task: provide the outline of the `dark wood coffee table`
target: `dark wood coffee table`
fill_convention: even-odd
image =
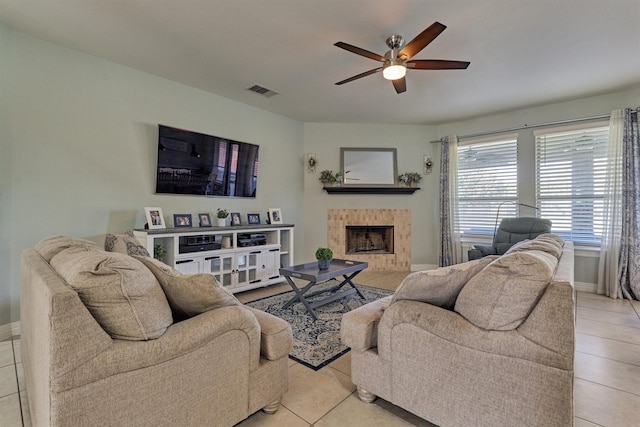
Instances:
[[[368,266],[368,262],[353,261],[338,259],[333,259],[330,264],[329,268],[325,270],[319,270],[317,261],[293,266],[280,268],[279,272],[287,281],[292,288],[296,295],[283,306],[283,310],[298,302],[302,302],[314,319],[317,320],[317,316],[314,309],[350,295],[357,293],[362,299],[366,299],[351,280]],[[341,283],[331,288],[309,293],[308,293],[314,285],[339,277],[341,275],[344,279]],[[310,302],[307,298],[324,293],[330,293],[334,294],[317,301]],[[308,282],[304,287],[298,288],[292,278],[307,280]],[[352,288],[339,292],[345,285],[349,285]]]

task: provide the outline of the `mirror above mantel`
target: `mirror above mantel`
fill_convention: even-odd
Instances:
[[[395,148],[343,148],[341,150],[341,170],[344,173],[343,178],[342,187],[346,188],[353,187],[398,187],[397,160],[397,153]]]
[[[395,148],[343,148],[341,150],[341,161],[342,181],[336,186],[327,186],[322,188],[329,194],[412,194],[421,188],[400,186],[397,171],[397,152]]]

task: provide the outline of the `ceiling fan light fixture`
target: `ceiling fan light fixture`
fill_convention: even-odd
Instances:
[[[399,35],[393,35],[386,39],[386,43],[390,50],[386,52],[383,56],[373,52],[339,41],[334,44],[335,46],[353,53],[382,63],[383,65],[376,68],[356,75],[334,84],[341,85],[382,71],[384,79],[392,81],[396,93],[400,94],[406,91],[406,81],[407,65],[413,70],[442,70],[465,69],[471,64],[467,61],[458,61],[434,59],[421,60],[412,58],[420,52],[445,30],[446,26],[438,22],[434,23],[412,39],[409,43],[405,44],[403,37]]]
[[[407,69],[403,62],[398,60],[392,60],[388,65],[384,67],[383,72],[383,77],[388,80],[396,80],[405,77]]]

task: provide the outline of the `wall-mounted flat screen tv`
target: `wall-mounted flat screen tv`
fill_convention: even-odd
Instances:
[[[156,193],[184,194],[210,196],[243,197],[256,197],[258,168],[258,145],[246,143],[162,125],[158,125],[159,129]]]

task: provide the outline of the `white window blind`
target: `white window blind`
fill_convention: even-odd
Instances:
[[[592,123],[588,127],[539,131],[535,132],[536,140],[536,196],[537,204],[540,209],[540,216],[551,220],[553,232],[577,243],[596,245],[600,243],[603,225],[603,201],[607,159],[609,126],[600,124],[596,125]]]
[[[506,201],[517,202],[517,134],[493,138],[495,140],[468,141],[463,145],[459,146],[457,151],[458,157],[458,232],[463,234],[482,235],[493,235],[495,227],[496,216],[499,205]],[[500,216],[516,216],[516,206],[512,204],[504,204],[500,209]]]

